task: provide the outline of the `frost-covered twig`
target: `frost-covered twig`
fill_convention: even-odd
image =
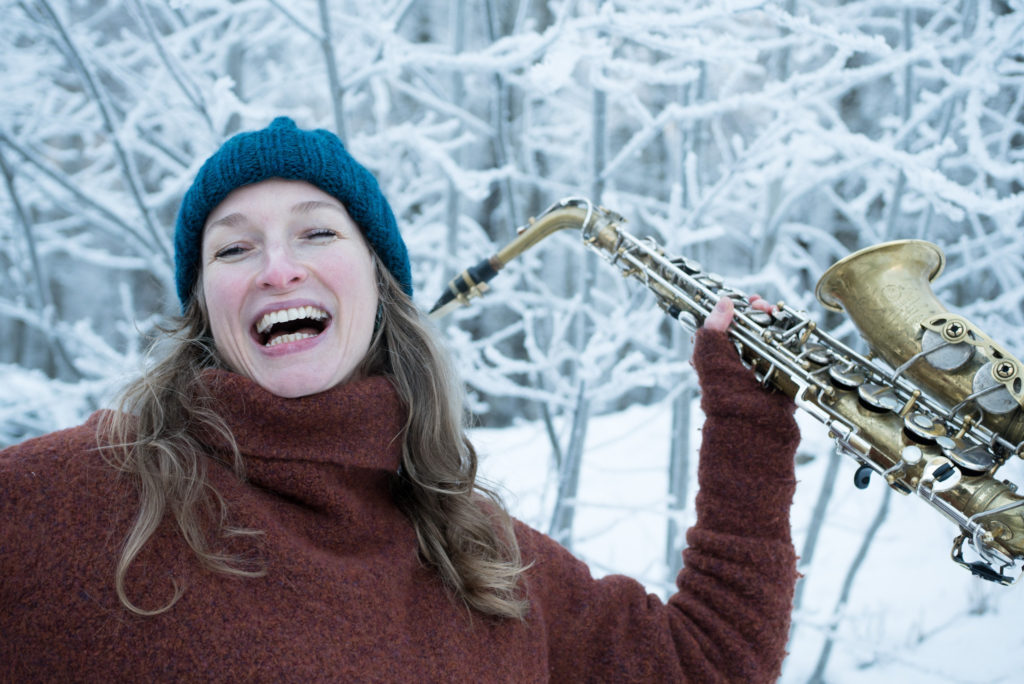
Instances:
[[[195,85],[187,82],[188,76],[171,57],[165,48],[157,30],[146,8],[140,0],[133,0],[132,4],[136,14],[145,31],[166,69],[181,91],[203,118],[210,130],[213,130],[213,123],[201,93]]]
[[[153,243],[150,247],[162,257],[168,265],[172,262],[166,239],[157,229],[148,207],[143,198],[142,185],[134,164],[121,141],[118,126],[115,124],[112,107],[103,91],[98,85],[88,64],[66,30],[63,23],[51,6],[48,0],[39,0],[57,31],[62,44],[71,58],[71,62],[82,79],[83,85],[88,91],[96,104],[113,147],[119,160],[123,176],[133,198],[137,209],[148,231]]]
[[[117,214],[115,210],[105,206],[92,198],[66,175],[53,170],[44,162],[39,154],[27,147],[20,144],[4,131],[0,129],[0,142],[9,146],[34,167],[67,191],[81,204],[98,212],[102,217],[122,230],[136,242],[140,253],[148,253],[148,242],[135,228]],[[123,236],[111,230],[111,234],[119,238]]]
[[[22,231],[33,275],[37,300],[36,304],[39,315],[49,319],[54,316],[52,297],[48,288],[48,279],[45,275],[39,256],[29,219],[15,187],[14,178],[0,146],[0,175],[3,175],[5,186],[15,211],[17,222]],[[54,329],[51,324],[40,329],[57,356],[72,373],[81,378],[76,367],[59,338],[54,335]]]

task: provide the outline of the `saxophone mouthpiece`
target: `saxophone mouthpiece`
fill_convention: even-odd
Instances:
[[[439,318],[446,314],[449,310],[459,305],[467,305],[470,299],[482,295],[487,289],[486,283],[496,276],[501,269],[502,265],[499,260],[491,257],[482,260],[475,265],[470,267],[449,281],[447,288],[430,310],[429,315],[434,318]]]

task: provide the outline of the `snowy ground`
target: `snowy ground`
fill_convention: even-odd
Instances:
[[[824,680],[835,684],[971,682],[1024,682],[1018,658],[1024,644],[1020,615],[1024,610],[1024,586],[1003,587],[973,578],[948,558],[955,528],[919,498],[891,495],[889,514],[855,580],[848,603],[836,620],[833,615],[849,566],[882,499],[883,488],[877,479],[864,492],[852,486],[853,461],[844,456],[824,527],[810,566],[803,569],[806,586],[781,682],[806,682],[816,667],[830,624],[838,624]],[[588,562],[596,576],[618,571],[643,581],[651,591],[665,596],[666,474],[670,412],[665,405],[637,408],[591,421],[583,468],[575,534],[577,553]],[[501,485],[515,515],[546,532],[552,498],[549,446],[542,425],[528,424],[504,430],[476,430],[473,436],[482,455],[482,475]],[[802,416],[803,452],[820,455],[797,468],[799,483],[792,514],[795,545],[800,552],[827,465],[830,442],[816,423]]]

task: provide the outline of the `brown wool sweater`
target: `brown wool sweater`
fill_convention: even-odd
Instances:
[[[664,603],[624,576],[593,580],[587,568],[545,535],[518,524],[517,535],[528,569],[524,589],[531,605],[525,622],[473,616],[449,597],[435,573],[418,561],[414,530],[390,500],[388,482],[398,463],[402,409],[389,383],[379,377],[351,383],[314,396],[291,400],[274,397],[238,375],[221,372],[208,376],[246,460],[247,483],[211,459],[208,478],[230,505],[232,523],[264,531],[257,548],[267,574],[254,579],[225,576],[201,569],[167,520],[131,568],[128,593],[144,609],[164,605],[177,583],[185,592],[172,610],[150,618],[128,613],[117,600],[113,578],[119,548],[135,514],[135,493],[95,452],[96,415],[84,425],[38,438],[0,452],[0,682],[85,681],[581,682],[772,681],[779,677],[796,573],[787,515],[794,487],[793,454],[798,438],[790,400],[760,390],[722,333],[699,332],[694,358],[704,389],[705,423],[699,469],[698,522],[690,531],[677,593]]]

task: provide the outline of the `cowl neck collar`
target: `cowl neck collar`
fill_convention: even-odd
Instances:
[[[391,382],[384,377],[376,376],[344,383],[321,393],[297,398],[285,398],[274,395],[251,380],[233,372],[221,370],[207,370],[201,378],[214,401],[213,407],[228,425],[249,468],[253,460],[305,462],[397,471],[401,452],[400,434],[405,420],[405,410]],[[228,447],[222,439],[212,435],[211,440],[221,449]]]

